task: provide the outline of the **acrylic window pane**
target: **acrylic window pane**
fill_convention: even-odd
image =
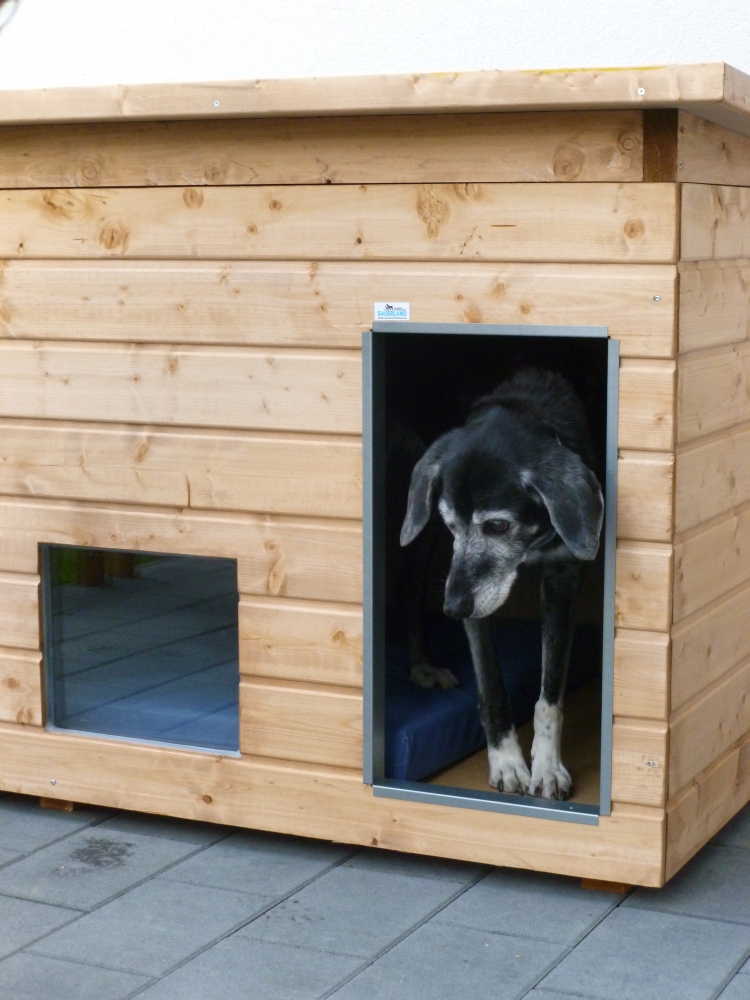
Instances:
[[[45,654],[49,726],[53,728],[226,752],[238,751],[238,596],[236,560],[176,555],[158,555],[51,545],[43,547]]]

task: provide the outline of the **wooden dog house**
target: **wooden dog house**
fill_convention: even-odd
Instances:
[[[640,69],[447,74],[2,93],[0,102],[0,787],[10,791],[591,878],[657,886],[673,875],[750,797],[750,79],[721,64]],[[616,581],[611,813],[588,825],[375,796],[362,779],[361,333],[372,325],[374,302],[409,302],[413,322],[603,325],[620,345]],[[40,621],[40,556],[49,545],[235,559],[239,604],[239,754],[218,754],[60,732],[48,727]]]

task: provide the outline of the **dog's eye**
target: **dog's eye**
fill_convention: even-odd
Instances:
[[[510,522],[502,519],[483,521],[483,530],[484,534],[492,536],[500,536],[506,534],[510,527]]]

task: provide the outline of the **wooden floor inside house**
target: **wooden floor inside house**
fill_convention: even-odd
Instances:
[[[65,581],[52,586],[48,622],[48,668],[54,694],[51,720],[56,728],[145,741],[153,741],[218,751],[237,751],[239,742],[238,675],[238,633],[236,563],[232,560],[169,556],[138,563],[134,577],[107,577],[97,586]]]
[[[574,804],[599,805],[601,721],[601,683],[597,680],[591,680],[565,699],[562,747],[563,761],[573,780],[572,793],[568,801]],[[488,769],[486,748],[427,779],[430,784],[487,792],[493,791],[488,783]],[[518,729],[519,739],[528,763],[533,735],[533,721],[529,721]]]

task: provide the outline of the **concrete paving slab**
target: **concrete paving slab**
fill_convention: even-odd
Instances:
[[[638,889],[623,903],[623,907],[657,910],[750,925],[750,852],[733,848],[708,845],[661,889]]]
[[[214,845],[170,870],[169,878],[191,883],[279,897],[293,891],[314,876],[321,874],[333,865],[349,857],[354,849],[347,845],[248,831],[242,831]]]
[[[62,841],[45,848],[0,870],[0,893],[85,910],[90,910],[195,851],[196,846],[165,839],[95,829],[78,832]]]
[[[544,989],[605,1000],[643,1000],[657,997],[661,1000],[711,1000],[750,946],[750,938],[747,927],[679,915],[620,906],[610,914],[539,984]]]
[[[21,852],[9,850],[0,847],[0,868],[17,860],[23,856]]]
[[[19,953],[0,962],[0,996],[5,1000],[124,1000],[132,995],[139,987],[148,983],[148,979],[140,976],[23,953]]]
[[[429,921],[333,994],[334,1000],[407,1000],[513,1000],[519,997],[566,949],[552,943],[495,934]]]
[[[460,890],[460,886],[448,880],[418,878],[398,874],[337,867],[239,931],[240,936],[318,950],[334,952],[369,958],[426,918],[434,909]]]
[[[213,824],[134,812],[121,812],[102,823],[99,829],[128,834],[133,833],[145,836],[159,837],[199,846],[208,846],[228,837],[234,832],[234,828],[217,826]]]
[[[449,923],[497,933],[528,937],[563,944],[572,945],[598,922],[622,900],[622,895],[583,889],[578,881],[560,876],[498,868],[443,910],[436,919],[441,923]]]
[[[217,944],[140,994],[138,1000],[229,1000],[235,998],[251,1000],[315,1000],[358,968],[360,960],[351,957],[257,941],[234,935]]]
[[[452,881],[462,884],[470,884],[481,874],[492,870],[489,866],[418,855],[395,851],[371,849],[360,850],[355,857],[345,863],[344,867],[369,870],[375,872],[387,872],[424,878],[434,878]]]
[[[106,810],[91,808],[82,808],[70,813],[44,809],[40,807],[37,799],[28,796],[12,795],[0,795],[0,847],[23,854],[35,851],[61,838],[106,819],[111,813]]]
[[[750,1000],[750,976],[738,975],[733,978],[719,996],[717,1000]]]
[[[158,876],[40,941],[30,949],[35,953],[157,977],[246,921],[273,902],[261,896],[171,881]]]
[[[0,959],[5,957],[80,917],[80,913],[76,911],[0,895]]]
[[[750,804],[742,810],[713,838],[712,843],[724,846],[743,848],[750,850]]]

